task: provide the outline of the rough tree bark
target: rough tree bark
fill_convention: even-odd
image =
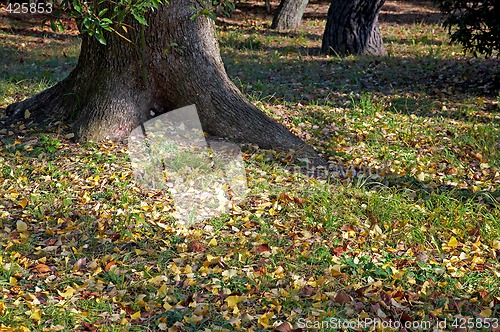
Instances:
[[[385,55],[386,53],[380,31],[378,19],[378,14],[386,0],[332,0],[327,16],[327,21],[323,37],[322,46],[322,52],[329,54],[348,55],[352,54],[357,55],[367,54],[380,55]]]
[[[27,108],[34,119],[45,122],[63,120],[72,123],[77,139],[98,141],[104,139],[121,140],[127,137],[131,130],[151,118],[151,111],[159,114],[191,104],[196,104],[203,129],[211,135],[226,137],[238,142],[248,142],[280,151],[295,150],[298,156],[310,158],[314,163],[324,164],[313,149],[281,125],[270,119],[248,101],[227,76],[220,56],[213,20],[201,15],[196,20],[189,20],[198,4],[197,0],[171,0],[168,5],[164,5],[148,15],[148,26],[141,26],[135,21],[128,22],[132,26],[127,35],[132,44],[115,34],[106,35],[108,45],[102,45],[93,38],[82,34],[81,52],[77,65],[67,78],[52,87],[29,99],[9,106],[7,112],[13,118],[21,116]]]
[[[274,16],[271,28],[279,31],[290,30],[295,30],[299,28],[301,23],[302,17],[308,3],[308,0],[281,0],[279,6],[275,15]]]

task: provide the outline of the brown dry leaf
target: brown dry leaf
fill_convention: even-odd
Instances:
[[[48,265],[44,264],[37,264],[32,268],[32,272],[38,274],[50,273],[51,272],[51,268]]]
[[[112,266],[116,265],[116,263],[113,259],[112,261],[109,261],[106,265],[104,269],[106,272],[110,272],[108,271],[110,270]]]
[[[334,301],[340,304],[345,304],[353,300],[352,299],[347,293],[340,291],[342,292],[338,292],[334,299]]]
[[[309,297],[314,294],[314,287],[310,286],[311,285],[306,285],[301,291],[305,296]]]
[[[272,250],[270,249],[269,245],[266,243],[258,245],[256,247],[257,252],[260,253],[270,251]]]
[[[77,260],[74,265],[74,269],[81,270],[85,269],[87,266],[87,262],[86,257],[84,257]]]
[[[287,203],[291,201],[293,199],[290,196],[284,193],[280,193],[279,196],[279,200],[285,203]]]
[[[49,239],[45,241],[45,245],[50,246],[54,245],[59,240],[56,238],[53,238]]]
[[[293,327],[290,323],[286,322],[284,322],[277,327],[276,327],[275,331],[280,332],[290,332],[294,331]]]
[[[403,324],[407,322],[413,322],[413,318],[408,314],[407,313],[403,313],[399,319]]]
[[[342,225],[340,229],[343,231],[355,231],[355,227],[353,225],[349,224],[344,224],[346,225]]]
[[[189,250],[193,252],[199,252],[197,253],[203,252],[206,250],[205,246],[200,242],[197,240],[192,240],[188,245]]]
[[[339,256],[347,250],[347,246],[339,246],[332,249],[332,254],[336,255],[334,256]]]
[[[296,204],[300,206],[302,206],[306,201],[306,199],[304,198],[294,197],[293,199]]]
[[[95,325],[84,322],[80,323],[85,330],[84,331],[94,332],[99,330],[98,329]]]

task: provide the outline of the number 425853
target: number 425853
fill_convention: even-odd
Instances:
[[[27,3],[8,3],[5,11],[8,13],[15,14],[48,14],[52,13],[53,9],[53,4],[49,2],[45,3],[25,2]]]

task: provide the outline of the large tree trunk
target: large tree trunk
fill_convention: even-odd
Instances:
[[[281,1],[272,22],[271,28],[279,31],[290,30],[295,30],[299,28],[301,23],[302,17],[308,3],[308,0],[281,0]]]
[[[120,140],[126,138],[133,128],[150,119],[152,112],[159,114],[191,104],[196,104],[204,131],[216,136],[227,137],[236,141],[253,143],[263,147],[281,151],[296,150],[298,156],[309,157],[316,163],[322,163],[313,149],[281,125],[270,119],[247,100],[227,76],[220,55],[213,20],[201,15],[195,20],[190,19],[198,5],[196,0],[171,0],[169,5],[164,5],[148,15],[148,26],[141,26],[135,21],[127,22],[132,26],[127,35],[132,44],[115,34],[106,34],[107,45],[102,45],[92,37],[83,34],[80,57],[77,66],[66,79],[30,99],[9,106],[7,112],[12,116],[21,115],[28,108],[35,119],[47,121],[69,120],[73,125],[77,139],[98,141],[105,139]]]
[[[382,55],[386,54],[381,35],[378,19],[378,14],[386,0],[332,0],[327,16],[327,21],[323,37],[322,48],[322,52],[329,54],[348,55],[352,54],[357,55],[367,54]]]

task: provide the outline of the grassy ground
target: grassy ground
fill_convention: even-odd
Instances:
[[[219,36],[225,63],[230,76],[258,107],[312,144],[333,164],[343,166],[336,179],[326,182],[287,171],[286,156],[244,146],[250,194],[232,213],[189,228],[176,227],[171,214],[173,210],[170,198],[163,192],[142,190],[134,183],[125,146],[113,143],[78,145],[70,141],[63,126],[40,133],[18,126],[0,128],[0,331],[142,331],[151,330],[196,331],[267,330],[292,331],[289,325],[333,330],[341,323],[372,329],[376,320],[390,326],[409,324],[408,331],[429,330],[437,326],[444,330],[499,330],[500,304],[500,119],[498,84],[499,60],[465,57],[459,47],[448,45],[446,32],[439,26],[437,13],[427,2],[388,2],[381,19],[388,57],[326,57],[318,54],[327,4],[313,2],[299,33],[278,33],[267,30],[269,20],[260,2],[251,14],[237,11],[235,18],[219,21]],[[0,108],[40,91],[66,75],[77,61],[78,40],[70,35],[56,35],[43,31],[30,22],[10,21],[4,15],[0,22]]]

